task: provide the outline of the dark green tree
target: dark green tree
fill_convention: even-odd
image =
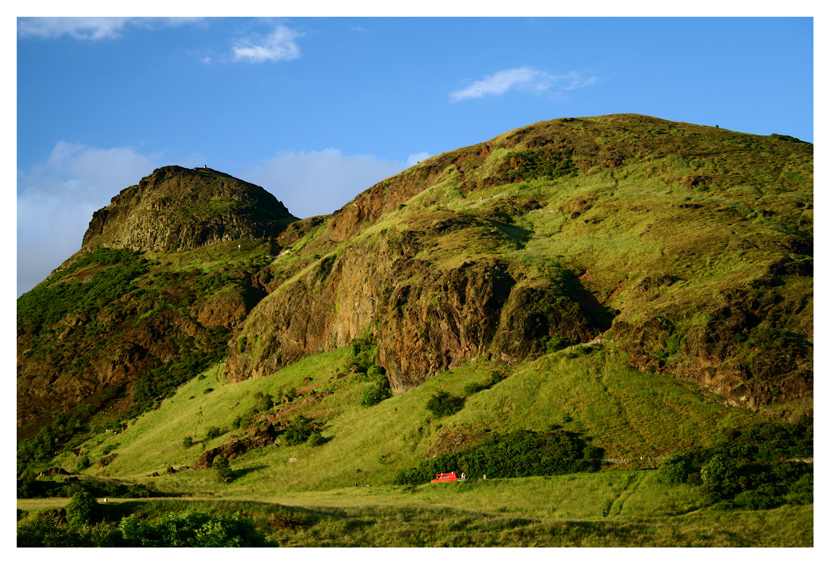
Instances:
[[[225,457],[220,455],[215,458],[212,463],[218,481],[222,483],[228,483],[233,480],[233,472],[230,466],[229,460]]]
[[[101,511],[100,506],[94,496],[86,491],[79,491],[72,496],[69,504],[65,508],[67,521],[70,525],[77,526],[88,524],[99,518]]]
[[[460,397],[454,396],[444,391],[439,391],[428,400],[426,407],[434,416],[439,418],[451,415],[461,410],[464,404],[464,399]]]

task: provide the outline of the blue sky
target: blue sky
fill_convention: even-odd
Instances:
[[[427,18],[18,18],[17,23],[17,295],[32,287],[79,248],[93,211],[106,205],[120,191],[163,165],[209,166],[265,187],[299,217],[332,213],[368,187],[424,158],[489,139],[514,128],[557,117],[635,113],[759,134],[783,133],[813,142],[813,20],[809,18],[559,18],[555,17]]]

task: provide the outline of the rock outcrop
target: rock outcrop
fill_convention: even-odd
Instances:
[[[126,248],[141,251],[160,251],[165,252],[195,248],[225,241],[276,237],[288,223],[296,220],[278,200],[262,188],[208,168],[189,169],[176,166],[166,166],[155,171],[136,185],[125,189],[112,199],[111,204],[95,212],[83,240],[82,249],[89,250],[101,247]]]

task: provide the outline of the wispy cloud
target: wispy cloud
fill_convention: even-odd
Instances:
[[[283,25],[278,25],[271,34],[266,37],[256,35],[235,40],[233,47],[234,60],[254,62],[255,63],[271,61],[272,62],[297,59],[301,54],[295,39],[304,35]]]
[[[79,17],[39,17],[37,18],[19,18],[18,23],[18,34],[22,37],[52,38],[67,35],[79,39],[91,40],[108,39],[118,37],[119,33],[131,18],[105,17],[101,18]]]
[[[140,18],[118,17],[28,17],[18,19],[18,33],[20,37],[50,39],[66,35],[81,40],[98,40],[118,38],[127,26],[150,28],[157,26],[171,26],[188,24],[202,21],[204,18]]]
[[[572,71],[564,75],[554,75],[526,66],[518,68],[503,70],[487,76],[462,89],[451,92],[449,97],[453,101],[458,101],[489,96],[500,96],[511,90],[516,90],[536,94],[540,94],[552,89],[559,90],[572,90],[590,85],[596,81],[597,77],[589,73],[583,73]]]

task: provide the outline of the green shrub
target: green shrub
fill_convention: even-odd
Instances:
[[[254,404],[254,408],[257,413],[267,411],[273,408],[273,397],[269,394],[258,391],[253,394]]]
[[[233,474],[229,460],[225,457],[220,455],[214,458],[212,462],[212,467],[214,470],[218,481],[222,483],[227,483],[233,480]]]
[[[299,445],[307,441],[311,435],[313,431],[311,420],[301,415],[293,419],[289,424],[285,432],[285,439],[288,444],[294,446]]]
[[[281,399],[281,403],[285,404],[290,403],[297,398],[297,393],[295,387],[288,387],[283,393]]]
[[[387,386],[379,385],[374,385],[365,391],[361,397],[360,404],[367,407],[375,405],[388,398],[392,397],[391,389]]]
[[[657,476],[660,481],[667,484],[679,484],[686,483],[689,476],[693,471],[693,467],[688,457],[681,454],[671,454],[663,461],[658,470]]]
[[[193,440],[191,436],[187,436],[183,438],[182,444],[183,448],[188,449],[194,445]]]
[[[463,407],[464,403],[464,399],[460,397],[454,396],[444,391],[439,391],[430,398],[425,407],[437,418],[448,416],[460,411]]]
[[[82,455],[78,460],[75,469],[75,473],[79,473],[91,466],[91,462],[87,455]]]
[[[323,437],[320,430],[314,430],[311,434],[308,439],[308,444],[311,446],[319,446],[324,444],[330,440]]]
[[[350,354],[347,361],[350,365],[360,372],[368,373],[371,367],[376,364],[376,358],[377,346],[372,336],[368,333],[361,336],[355,337],[350,344]]]
[[[232,547],[261,545],[263,541],[250,520],[242,517],[240,513],[236,513],[230,517],[212,516],[192,511],[170,512],[155,521],[148,521],[136,515],[131,515],[121,520],[120,529],[126,544],[130,546],[165,547]]]
[[[208,429],[206,434],[206,438],[209,440],[219,437],[222,433],[220,428],[213,426]]]
[[[750,510],[769,509],[780,506],[784,501],[778,494],[775,488],[768,484],[760,487],[761,488],[741,492],[734,497],[733,502],[736,506]]]
[[[490,388],[503,380],[507,377],[507,373],[502,371],[494,371],[486,381],[479,383],[470,383],[465,386],[464,391],[465,396],[469,396],[479,392]]]
[[[552,337],[547,336],[540,339],[540,343],[545,353],[549,354],[577,344],[577,342],[567,337],[561,335],[557,335]]]
[[[109,445],[108,445],[103,449],[102,453],[105,455],[109,454],[119,447],[121,445],[118,443],[114,443]]]
[[[493,433],[483,443],[466,451],[441,455],[423,462],[417,467],[399,472],[394,481],[397,485],[427,483],[440,472],[463,471],[471,478],[485,475],[494,478],[502,478],[560,474],[598,470],[601,464],[602,449],[589,445],[579,435],[559,429],[541,433],[525,430],[505,434]]]
[[[73,495],[69,503],[65,508],[67,521],[70,525],[77,526],[90,523],[99,518],[101,510],[97,500],[88,491],[81,491]]]
[[[666,483],[678,483],[684,473],[686,484],[699,485],[704,496],[719,509],[742,508],[770,508],[786,503],[800,504],[812,502],[812,465],[798,460],[812,457],[813,431],[812,418],[803,418],[795,423],[764,422],[745,429],[726,431],[722,439],[710,447],[700,447],[668,457],[661,466],[657,478]]]
[[[60,510],[51,509],[30,514],[17,523],[17,547],[111,547],[124,545],[120,532],[114,523],[100,523],[93,525],[61,525]]]

